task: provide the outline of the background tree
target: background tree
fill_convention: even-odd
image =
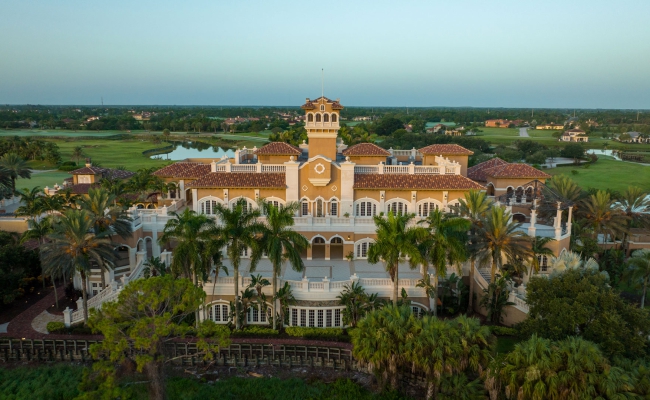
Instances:
[[[85,157],[84,151],[82,146],[75,146],[71,154],[71,158],[75,160],[76,164],[79,165],[79,160]]]
[[[646,310],[637,308],[623,300],[615,290],[610,287],[608,277],[595,270],[569,269],[562,273],[552,274],[548,278],[533,276],[528,283],[526,300],[530,308],[528,317],[521,325],[522,334],[537,333],[539,336],[556,340],[579,335],[600,345],[603,351],[610,356],[621,355],[633,358],[642,357],[649,352],[646,338],[650,331],[650,316]]]
[[[615,201],[606,191],[599,190],[585,200],[579,214],[583,218],[588,222],[596,235],[603,235],[603,241],[607,242],[610,235],[614,237],[625,232],[629,218],[619,209],[614,208]],[[601,242],[597,236],[593,238]]]
[[[387,216],[379,215],[373,217],[376,227],[377,238],[375,242],[371,243],[367,253],[369,263],[376,264],[381,260],[385,263],[387,271],[393,281],[393,304],[397,307],[398,297],[398,286],[399,278],[398,273],[399,263],[403,257],[408,256],[411,268],[415,268],[419,264],[425,261],[417,245],[427,233],[425,229],[420,227],[406,227],[414,216],[413,214],[395,215],[390,211]]]
[[[578,143],[568,143],[561,151],[561,156],[564,157],[573,159],[575,164],[577,164],[579,160],[584,157],[585,151],[584,147]]]
[[[633,252],[631,257],[628,261],[629,267],[626,276],[640,285],[642,289],[641,308],[644,308],[645,299],[648,286],[650,279],[650,249],[641,249]]]
[[[120,292],[117,302],[103,303],[101,310],[92,313],[89,325],[93,330],[104,335],[104,340],[91,346],[91,353],[96,360],[93,370],[102,383],[99,388],[99,393],[116,393],[116,365],[122,364],[128,359],[135,363],[138,372],[145,373],[148,379],[149,399],[166,399],[164,365],[171,360],[170,354],[165,351],[165,345],[175,338],[183,337],[189,333],[192,327],[183,323],[188,316],[196,312],[205,300],[205,292],[187,279],[177,279],[168,275],[133,281]],[[196,345],[199,353],[192,356],[211,359],[214,352],[218,351],[219,347],[229,345],[227,330],[218,328],[212,321],[205,321],[198,331],[199,340]],[[131,345],[136,352],[127,351]]]
[[[646,228],[650,227],[650,200],[649,193],[638,187],[633,186],[629,186],[622,194],[614,205],[614,207],[626,215],[628,219],[626,228],[623,234],[623,238],[621,242],[621,248],[627,249],[627,240],[629,236],[629,232],[632,227],[641,228]]]
[[[164,140],[168,140],[170,136],[171,135],[170,130],[165,128],[162,132],[162,137],[163,135]]]

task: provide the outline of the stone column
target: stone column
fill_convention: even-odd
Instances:
[[[325,246],[325,260],[330,260],[330,243],[326,243]]]
[[[536,237],[536,227],[535,227],[537,215],[536,209],[532,209],[531,212],[530,221],[530,225],[528,229],[528,235],[532,237]]]
[[[65,307],[67,308],[63,311],[64,321],[64,325],[69,328],[71,326],[72,314],[73,311],[68,307]]]
[[[561,234],[561,225],[562,211],[560,207],[561,207],[561,202],[557,201],[557,206],[556,215],[554,223],[555,235],[555,240],[560,240]]]
[[[312,248],[311,246],[307,248],[307,260],[312,260]]]

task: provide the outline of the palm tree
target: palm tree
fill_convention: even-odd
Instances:
[[[205,243],[210,241],[215,234],[215,221],[211,218],[202,214],[197,214],[189,208],[185,208],[181,214],[172,212],[173,219],[168,220],[165,226],[163,233],[159,238],[159,242],[162,246],[169,242],[174,242],[176,245],[171,265],[172,273],[176,276],[181,276],[192,279],[195,285],[198,285],[198,276],[205,264],[202,256],[205,249]]]
[[[83,147],[81,146],[76,146],[75,148],[74,146],[71,156],[71,158],[75,159],[76,163],[79,164],[79,160],[85,156],[84,154]]]
[[[67,210],[54,226],[54,232],[47,236],[50,242],[44,245],[41,252],[45,264],[64,273],[75,271],[79,273],[81,278],[84,313],[84,323],[87,323],[88,316],[87,297],[87,277],[93,263],[101,265],[105,260],[114,261],[113,246],[108,238],[107,232],[93,233],[93,227],[94,219],[86,210]]]
[[[560,273],[572,269],[580,269],[599,270],[599,265],[592,257],[584,261],[581,255],[572,251],[563,251],[559,256],[550,258],[549,265],[554,273]]]
[[[16,216],[27,216],[33,218],[42,213],[42,197],[43,197],[41,189],[38,186],[31,189],[25,188],[21,191],[16,191],[16,193],[20,198],[22,205],[16,209]]]
[[[611,199],[610,194],[605,191],[600,190],[593,194],[584,202],[584,206],[581,212],[583,216],[589,223],[593,229],[596,235],[603,234],[603,243],[607,243],[608,235],[612,235],[614,237],[618,234],[625,233],[629,219],[624,212],[614,207],[615,201]]]
[[[358,322],[363,317],[370,306],[370,301],[371,299],[365,291],[365,289],[359,282],[352,282],[352,284],[346,284],[343,291],[337,297],[341,305],[346,306],[342,313],[343,319],[343,323],[354,328]]]
[[[398,390],[398,366],[406,357],[405,345],[407,337],[412,337],[415,331],[414,327],[416,319],[408,306],[400,306],[389,305],[371,312],[363,319],[351,333],[353,346],[353,354],[355,358],[363,362],[369,362],[382,385],[390,384],[393,390]]]
[[[282,263],[287,260],[294,271],[301,272],[304,270],[304,264],[300,253],[309,246],[308,240],[301,234],[291,229],[294,224],[294,215],[299,209],[299,204],[294,202],[288,204],[283,207],[277,207],[269,202],[262,202],[261,205],[264,215],[266,215],[266,221],[261,232],[261,247],[263,251],[268,257],[273,267],[272,286],[273,295],[275,296],[277,288],[277,281],[281,271]],[[275,330],[276,326],[277,303],[273,304],[273,326]],[[258,257],[261,253],[257,252]]]
[[[55,211],[61,211],[65,208],[66,200],[66,192],[62,192],[52,196],[42,196],[39,201],[40,201],[40,207],[41,211],[51,215]]]
[[[623,238],[621,246],[625,250],[630,229],[630,228],[635,227],[646,228],[650,227],[650,200],[648,192],[636,186],[629,186],[620,197],[614,207],[624,213],[628,218],[626,230],[624,232]]]
[[[233,204],[232,208],[219,204],[215,207],[215,213],[220,222],[218,233],[223,239],[227,246],[227,255],[231,262],[234,271],[235,293],[235,301],[236,329],[240,329],[239,288],[239,268],[241,264],[241,258],[243,253],[250,249],[252,249],[250,270],[253,271],[261,254],[260,244],[256,236],[264,232],[265,228],[258,220],[260,213],[259,209],[250,209],[246,200],[242,198],[238,200]]]
[[[460,357],[462,350],[458,333],[449,323],[431,316],[426,316],[421,319],[416,319],[413,323],[413,339],[405,341],[405,358],[410,361],[420,370],[424,373],[427,384],[426,400],[435,398],[438,392],[442,374],[460,371]]]
[[[501,268],[503,264],[504,258],[509,261],[514,261],[518,258],[527,259],[531,253],[530,246],[530,238],[524,233],[518,230],[521,224],[512,222],[510,213],[501,207],[492,207],[482,222],[481,226],[478,230],[474,240],[480,248],[477,252],[477,258],[482,266],[491,263],[491,281],[494,281],[497,270]]]
[[[632,279],[640,282],[642,287],[641,308],[644,308],[645,299],[648,285],[650,281],[650,249],[641,249],[633,252],[631,257],[628,261],[629,267],[627,275]]]
[[[427,231],[421,227],[407,227],[413,218],[415,214],[403,214],[395,215],[390,211],[387,216],[379,215],[373,217],[376,228],[377,238],[375,242],[370,244],[367,255],[370,263],[375,264],[382,260],[385,262],[386,269],[393,281],[393,304],[397,307],[399,281],[398,270],[400,261],[404,257],[410,257],[409,262],[412,269],[424,262],[424,258],[417,244],[427,235]]]
[[[285,310],[288,310],[288,307],[296,303],[295,297],[293,295],[290,284],[287,282],[285,282],[283,287],[278,290],[274,297],[274,301],[278,302],[280,306],[279,309],[280,319],[284,325],[285,322]]]
[[[492,279],[487,288],[483,289],[483,296],[480,303],[487,311],[487,320],[494,324],[498,324],[502,322],[503,316],[506,312],[505,306],[513,305],[515,304],[509,301],[509,297],[508,284],[510,280],[506,273],[504,276],[496,275],[496,279]]]
[[[434,304],[437,303],[437,279],[433,279],[435,283],[431,282],[431,274],[425,273],[422,279],[417,282],[416,287],[423,288],[428,298],[433,300]],[[435,316],[435,312],[437,304],[431,307]]]
[[[536,237],[532,239],[531,257],[530,260],[531,269],[536,272],[539,272],[540,268],[540,258],[545,256],[546,257],[550,257],[554,255],[553,251],[545,246],[554,240],[553,238],[536,236]]]
[[[145,267],[143,270],[143,275],[145,279],[151,277],[164,276],[168,273],[167,266],[164,261],[161,260],[160,257],[151,257],[145,261]]]
[[[555,175],[549,180],[548,186],[557,193],[561,197],[574,203],[578,201],[583,196],[581,188],[569,177],[565,175]]]
[[[11,172],[7,169],[2,166],[0,166],[0,189],[4,189],[0,191],[0,195],[2,191],[7,191],[11,190],[11,183],[12,185],[11,176]]]
[[[133,233],[133,229],[131,220],[123,209],[113,206],[115,198],[115,196],[104,189],[100,188],[89,188],[88,197],[80,199],[80,205],[81,209],[86,210],[93,219],[93,229],[96,234],[105,232],[110,240],[115,234],[124,239],[131,237]],[[106,266],[111,264],[100,263],[101,275],[101,280],[102,288],[106,287],[105,272]]]
[[[29,220],[29,229],[22,234],[21,239],[21,244],[29,240],[34,239],[38,241],[40,248],[44,243],[46,238],[52,231],[52,221],[50,217],[47,217],[39,221],[35,219]],[[43,279],[43,288],[45,288],[45,279],[46,275],[45,268],[43,261],[41,259],[41,264]],[[56,295],[56,283],[53,275],[50,275],[52,278],[55,294],[55,298],[57,305],[58,310],[58,298]]]
[[[11,181],[11,189],[14,194],[16,187],[16,179],[20,178],[24,178],[28,179],[31,178],[31,170],[28,166],[24,159],[23,159],[15,153],[8,153],[1,157],[0,158],[0,167],[1,167],[8,171],[8,175]]]
[[[434,210],[423,220],[419,222],[427,225],[427,235],[423,237],[419,244],[421,253],[427,264],[427,274],[429,265],[435,269],[433,289],[437,291],[438,277],[447,277],[447,264],[457,264],[466,260],[466,253],[467,231],[471,228],[471,223],[466,219],[458,217],[446,215],[438,210]],[[437,293],[434,298],[433,307],[434,315],[437,315]]]
[[[477,250],[475,243],[476,236],[475,235],[477,231],[481,226],[483,220],[490,207],[491,202],[487,197],[486,193],[478,190],[471,190],[465,193],[464,198],[459,200],[459,215],[471,221],[470,236],[471,243],[468,247],[471,263],[469,277],[470,284],[468,310],[473,310],[473,297],[475,281],[474,276],[475,265]]]

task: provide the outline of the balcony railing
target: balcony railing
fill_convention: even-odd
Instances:
[[[448,175],[459,175],[461,169],[460,165],[442,166],[421,166],[412,164],[406,165],[399,165],[397,166],[380,164],[378,165],[370,166],[366,165],[356,166],[354,170],[355,174],[395,174],[426,175],[424,174],[433,175],[439,175],[443,174]]]

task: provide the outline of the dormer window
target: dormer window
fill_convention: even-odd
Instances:
[[[325,111],[325,105],[321,105],[320,108],[321,111]]]

